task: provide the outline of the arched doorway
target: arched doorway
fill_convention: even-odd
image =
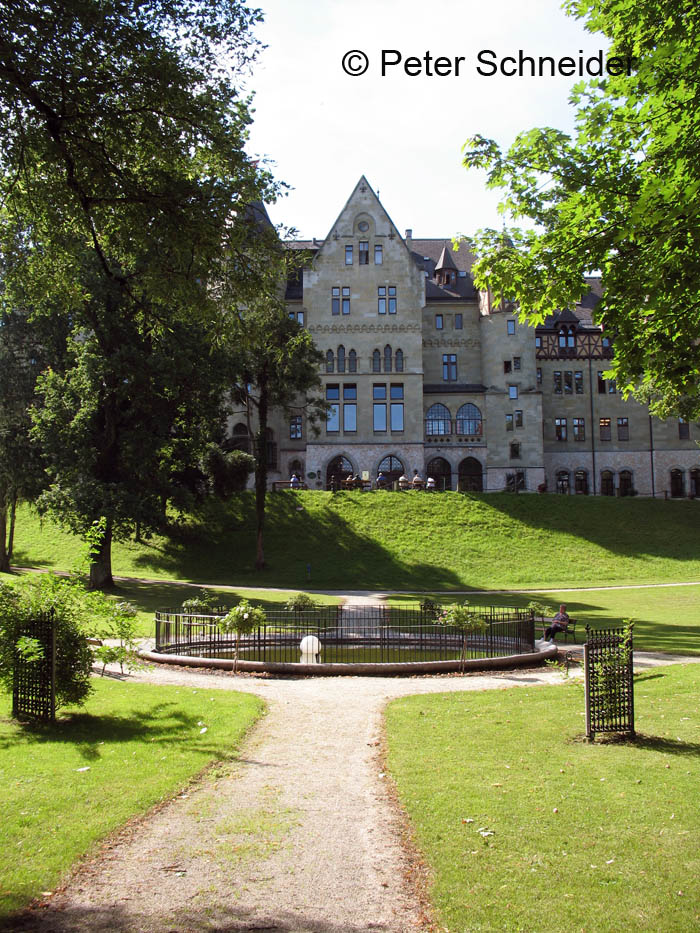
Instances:
[[[479,492],[483,491],[483,474],[482,467],[479,461],[472,457],[467,457],[459,463],[458,474],[458,488],[460,492]]]
[[[378,475],[380,472],[384,475],[387,485],[391,485],[401,477],[405,472],[403,463],[396,456],[390,455],[382,460],[378,467]]]
[[[630,470],[622,470],[619,474],[618,482],[619,496],[622,497],[631,495],[633,487],[632,474]]]
[[[680,498],[685,496],[685,491],[684,472],[677,468],[671,470],[670,474],[671,484],[671,496],[674,498]]]
[[[289,464],[289,476],[291,477],[292,474],[296,474],[300,480],[304,481],[304,471],[302,461],[299,459],[292,459]]]
[[[690,471],[690,488],[689,492],[690,496],[695,497],[700,496],[700,469],[695,468]]]
[[[331,460],[327,467],[326,478],[326,487],[330,489],[332,485],[339,489],[343,481],[353,473],[353,467],[349,460],[345,457],[341,455]]]
[[[575,473],[575,494],[588,495],[588,476],[586,470],[577,470]]]
[[[556,491],[560,494],[568,495],[570,490],[570,481],[569,472],[565,470],[559,470],[556,475]]]
[[[451,466],[448,461],[441,457],[435,457],[427,465],[426,471],[427,477],[432,477],[435,481],[435,488],[440,491],[451,490],[452,486]]]
[[[614,476],[612,472],[613,471],[605,470],[601,472],[601,495],[608,496],[612,496],[615,494],[614,483]]]

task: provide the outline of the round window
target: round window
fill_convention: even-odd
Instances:
[[[362,232],[366,232],[369,228],[369,223],[366,221],[361,221],[358,225],[358,229]]]

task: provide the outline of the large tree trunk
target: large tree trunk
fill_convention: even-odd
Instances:
[[[90,557],[90,569],[89,588],[104,590],[114,585],[112,573],[111,559],[112,525],[108,523],[101,541],[99,547],[92,551]]]
[[[256,541],[256,570],[263,570],[265,566],[263,540],[267,478],[267,442],[268,394],[266,382],[266,374],[262,374],[259,386],[260,390],[260,399],[258,407],[259,422],[256,440],[256,460],[255,483],[257,532]]]
[[[7,507],[5,503],[0,500],[0,572],[8,573],[10,570],[10,561],[8,552],[6,546],[7,518]]]

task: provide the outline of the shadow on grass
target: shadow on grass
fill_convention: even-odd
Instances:
[[[691,758],[700,757],[700,743],[673,739],[663,736],[648,735],[638,732],[633,735],[615,734],[602,734],[596,735],[596,744],[628,745],[628,746],[658,753],[671,754],[678,756]]]

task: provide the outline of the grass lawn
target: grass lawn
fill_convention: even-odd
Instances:
[[[666,667],[636,676],[636,725],[639,735],[636,743],[583,743],[583,690],[581,684],[405,698],[391,703],[387,709],[388,764],[432,875],[432,897],[442,924],[452,933],[464,931],[695,931],[700,928],[700,810],[696,793],[700,779],[700,665]]]
[[[141,813],[185,786],[191,778],[213,761],[231,762],[243,734],[261,712],[262,702],[250,695],[214,690],[126,684],[97,679],[95,691],[82,711],[62,712],[56,726],[21,726],[10,719],[11,698],[0,692],[0,784],[3,790],[3,815],[0,824],[0,916],[4,916],[52,888],[79,857],[134,814]]]
[[[269,494],[266,524],[266,553],[269,569],[258,573],[253,570],[255,529],[253,493],[242,493],[208,514],[175,527],[167,538],[154,536],[148,543],[116,543],[113,549],[114,572],[118,574],[246,586],[286,586],[297,589],[387,589],[391,590],[478,589],[549,586],[556,587],[645,582],[700,581],[700,500],[669,501],[625,498],[493,494],[341,493],[309,492]],[[46,520],[42,523],[28,507],[19,512],[14,558],[15,564],[70,570],[79,560],[83,547],[77,539]]]
[[[626,590],[593,590],[520,594],[498,594],[470,593],[468,597],[439,595],[432,598],[443,603],[461,602],[467,597],[473,606],[486,605],[525,607],[533,599],[557,610],[560,603],[566,603],[569,614],[578,620],[577,639],[580,645],[585,638],[585,625],[589,624],[593,627],[608,627],[619,626],[624,618],[635,619],[634,643],[636,650],[657,651],[695,655],[700,654],[700,585],[692,586],[630,589]],[[413,605],[421,596],[393,596],[390,603],[398,605]]]

